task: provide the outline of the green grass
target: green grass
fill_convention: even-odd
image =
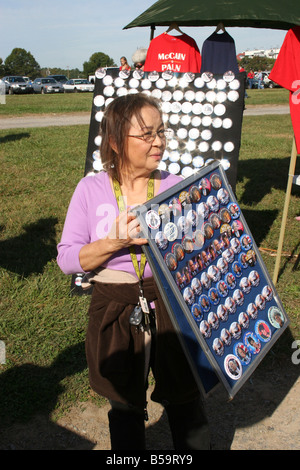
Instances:
[[[84,352],[84,344],[89,296],[75,297],[70,295],[70,278],[62,274],[56,263],[56,245],[59,241],[69,200],[79,179],[83,176],[88,136],[88,125],[37,129],[0,130],[1,145],[0,150],[1,167],[0,182],[1,192],[0,249],[1,253],[0,278],[1,291],[0,308],[0,339],[6,343],[6,364],[0,365],[0,416],[9,422],[27,420],[36,413],[49,413],[55,418],[75,402],[94,399],[89,387]],[[264,249],[261,254],[271,275],[273,271],[284,202],[292,140],[292,130],[289,116],[244,117],[237,187],[237,197],[250,228],[259,247]],[[300,338],[299,304],[300,299],[299,252],[299,223],[294,220],[299,210],[299,189],[293,187],[289,209],[287,227],[283,250],[287,255],[283,256],[277,289],[291,321],[291,331],[295,338]],[[87,100],[87,95],[72,95],[71,100],[80,96]],[[13,97],[17,100],[37,97]]]
[[[270,89],[266,88],[261,90],[255,89],[247,89],[247,93],[249,97],[246,101],[246,106],[252,105],[256,106],[277,105],[289,105],[289,91],[283,88],[278,88]]]
[[[18,95],[6,96],[6,104],[0,106],[0,116],[7,117],[20,116],[26,114],[66,113],[79,112],[90,112],[92,104],[93,93],[66,93],[68,94],[32,95]],[[255,90],[257,89],[246,90],[250,98],[246,100],[246,106],[259,105],[279,105],[288,104],[288,100],[289,92],[282,88],[276,88],[274,89]]]
[[[39,94],[17,95],[6,95],[6,104],[0,104],[0,116],[6,117],[21,116],[25,114],[38,114],[61,113],[91,112],[93,93],[68,93],[64,94],[55,94],[43,95]]]

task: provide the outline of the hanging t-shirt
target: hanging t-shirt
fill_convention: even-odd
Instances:
[[[202,59],[201,72],[211,72],[215,74],[222,74],[227,71],[231,71],[238,75],[239,70],[236,55],[235,41],[226,31],[222,33],[215,32],[204,41],[202,48],[201,55]]]
[[[195,40],[189,36],[185,34],[178,36],[172,36],[166,33],[162,33],[162,34],[151,40],[148,50],[144,70],[148,72],[152,71],[163,72],[169,70],[175,72],[185,73],[186,72],[199,73],[201,68],[201,55]]]
[[[300,152],[300,26],[296,26],[288,31],[286,35],[278,56],[270,74],[269,78],[284,88],[290,91],[289,101],[291,118],[294,132],[296,145],[298,155]]]

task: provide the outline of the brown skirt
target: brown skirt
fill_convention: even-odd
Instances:
[[[145,348],[144,333],[129,324],[129,317],[137,303],[139,294],[138,283],[132,284],[108,284],[95,282],[89,312],[89,320],[86,341],[86,353],[91,387],[99,394],[112,400],[144,408],[147,387],[144,376],[145,358]],[[143,283],[144,295],[149,302],[155,302],[156,320],[155,354],[151,366],[155,381],[155,387],[150,399],[157,402],[176,404],[188,402],[195,398],[200,394],[192,373],[155,282],[152,278],[146,278]]]

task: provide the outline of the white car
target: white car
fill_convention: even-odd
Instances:
[[[63,86],[65,92],[93,92],[94,90],[94,84],[90,83],[87,79],[71,79],[66,82]]]

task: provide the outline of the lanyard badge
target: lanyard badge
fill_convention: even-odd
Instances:
[[[136,273],[139,280],[139,303],[134,309],[130,317],[129,322],[136,326],[140,325],[142,321],[142,311],[144,315],[145,323],[146,324],[150,323],[149,316],[149,308],[147,300],[144,296],[142,285],[142,277],[144,272],[146,261],[146,255],[142,252],[141,257],[140,266],[139,266],[136,254],[135,247],[131,246],[129,249],[134,268]],[[125,210],[125,206],[119,182],[114,179],[113,184],[115,195],[120,212]],[[147,191],[147,200],[153,198],[154,194],[154,178],[152,174],[148,182]]]

